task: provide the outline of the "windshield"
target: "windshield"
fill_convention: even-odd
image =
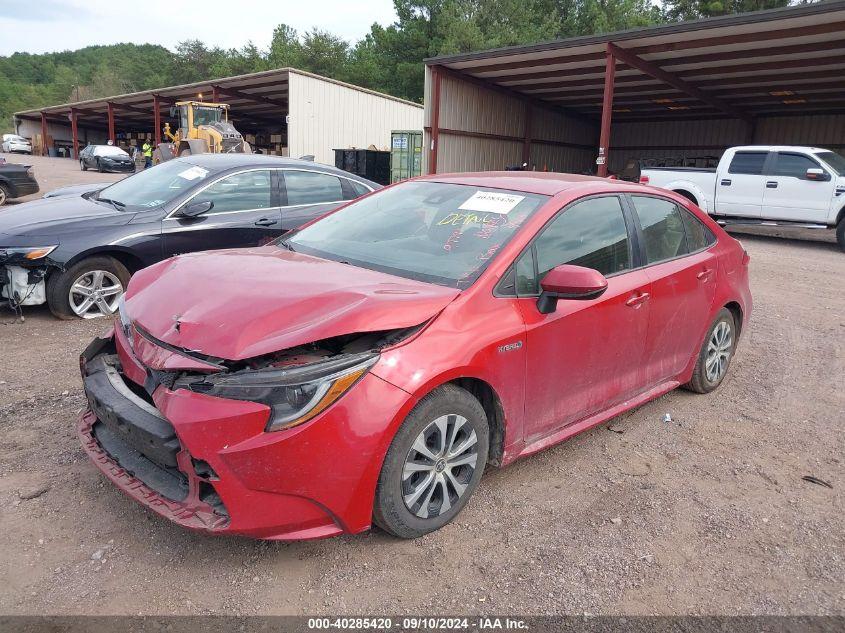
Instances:
[[[477,279],[498,251],[549,197],[535,194],[471,186],[430,182],[407,182],[360,200],[307,227],[282,243],[296,251],[408,278],[465,289]]]
[[[94,150],[94,154],[100,156],[129,156],[124,150],[120,148],[115,146],[110,146],[104,145],[102,146],[96,146]]]
[[[109,200],[128,207],[154,207],[169,202],[185,191],[208,178],[211,172],[204,168],[179,159],[163,163],[152,168],[139,172],[100,191],[96,199]]]
[[[838,176],[845,175],[845,159],[837,153],[831,151],[817,152],[816,156],[822,160],[835,171]]]
[[[222,108],[218,108],[202,106],[195,106],[194,111],[194,126],[205,125],[210,125],[221,120],[222,118]]]

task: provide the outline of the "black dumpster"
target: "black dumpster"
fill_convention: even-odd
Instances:
[[[391,155],[390,151],[384,151],[364,149],[335,149],[335,167],[363,177],[383,185],[390,184],[390,161]]]

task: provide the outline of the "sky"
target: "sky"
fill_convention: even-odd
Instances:
[[[392,0],[196,0],[31,0],[0,0],[0,55],[22,52],[38,53],[76,49],[91,45],[123,42],[160,44],[173,50],[178,42],[187,39],[199,39],[211,46],[240,49],[249,39],[260,48],[268,47],[275,25],[286,23],[301,32],[317,27],[343,37],[352,43],[366,34],[375,21],[385,26],[396,20]]]

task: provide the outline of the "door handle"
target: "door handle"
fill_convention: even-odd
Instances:
[[[278,223],[278,219],[268,218],[262,218],[253,223],[257,226],[270,226],[274,225]]]
[[[702,280],[706,280],[710,275],[712,271],[711,269],[707,268],[705,268],[697,274],[697,279]]]
[[[766,184],[766,188],[772,189],[776,189],[778,186],[778,182],[776,181],[767,181]]]
[[[650,295],[644,292],[637,295],[633,295],[625,302],[626,306],[633,307],[637,307],[647,300]]]
[[[730,186],[732,181],[729,179],[722,179],[720,183],[723,186]]]

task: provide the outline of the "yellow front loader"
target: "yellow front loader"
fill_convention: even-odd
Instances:
[[[228,120],[228,104],[194,101],[176,102],[171,109],[171,117],[179,119],[179,127],[174,134],[171,130],[169,123],[165,123],[163,134],[170,141],[161,143],[154,152],[153,159],[154,165],[172,158],[204,153],[251,153],[251,148],[241,135]]]

